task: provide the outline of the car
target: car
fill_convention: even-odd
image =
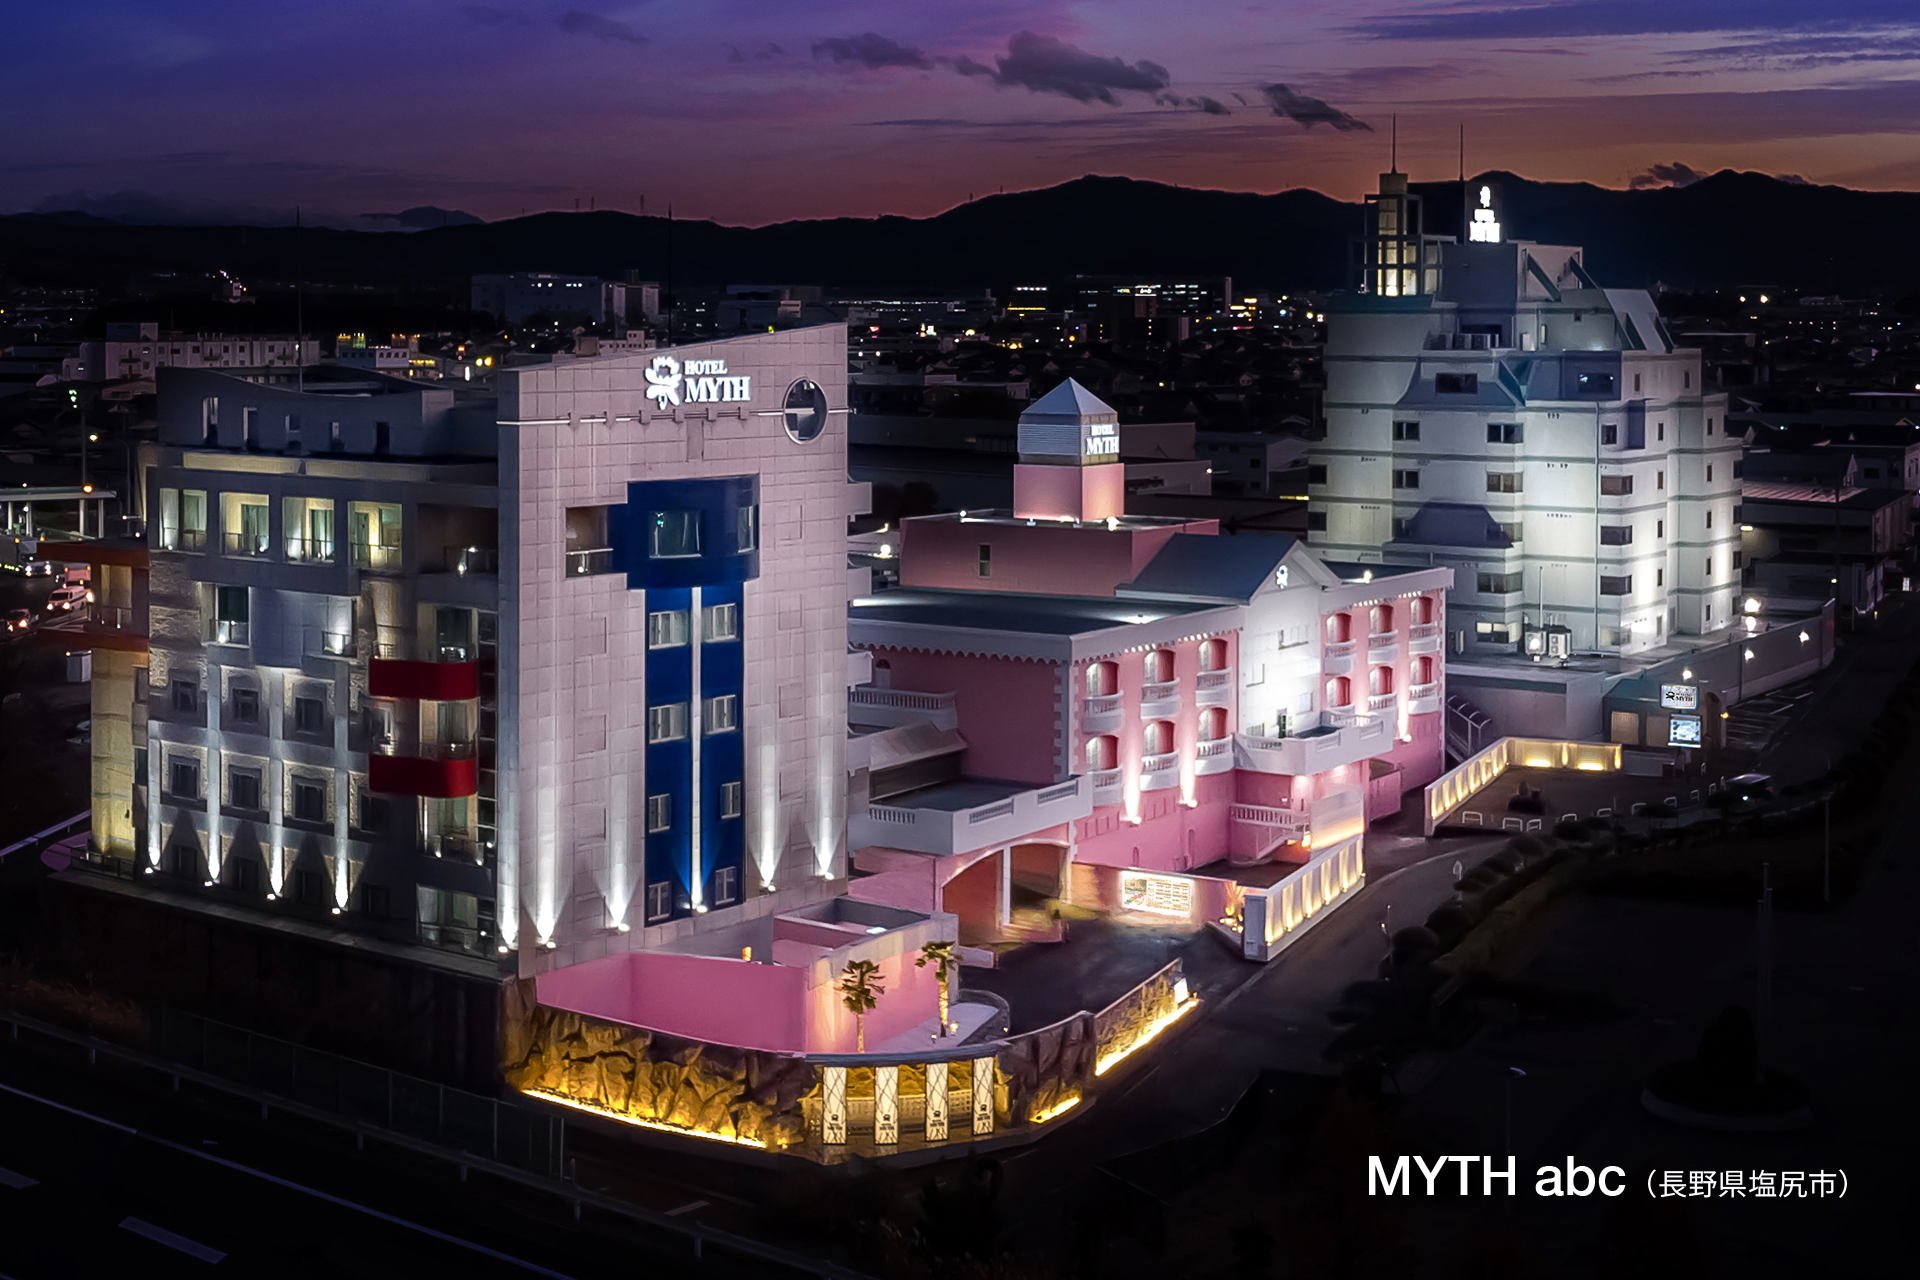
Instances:
[[[90,590],[83,585],[60,586],[49,594],[46,608],[49,612],[68,611],[78,608],[90,601],[92,594]]]
[[[7,612],[4,619],[6,628],[9,633],[26,631],[32,626],[33,615],[29,609],[17,608]]]
[[[59,576],[61,585],[68,586],[90,584],[91,574],[91,565],[73,565],[69,564],[63,567]]]

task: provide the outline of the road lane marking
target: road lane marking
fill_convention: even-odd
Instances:
[[[225,1253],[131,1216],[119,1224],[121,1228],[193,1257],[205,1263],[216,1264],[226,1257]]]
[[[36,1180],[0,1166],[0,1184],[13,1189],[25,1189],[38,1185]]]

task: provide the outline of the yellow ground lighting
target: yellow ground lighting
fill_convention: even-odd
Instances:
[[[1156,1038],[1159,1034],[1197,1006],[1199,999],[1191,998],[1160,1017],[1138,1038],[1129,1045],[1110,1054],[1097,1062],[1095,1068],[1095,1076],[1102,1075]]]
[[[1033,1116],[1030,1123],[1037,1125],[1044,1124],[1076,1107],[1082,1100],[1080,1094],[1074,1094],[1050,1108]]]
[[[579,1110],[637,1127],[765,1150],[767,1144],[755,1139],[723,1134],[715,1131],[690,1128],[637,1117],[595,1104],[583,1102],[545,1089],[526,1089],[524,1093]]]

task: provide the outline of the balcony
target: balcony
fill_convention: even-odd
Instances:
[[[497,547],[464,546],[443,547],[443,554],[437,565],[426,572],[447,573],[462,575],[475,574],[494,575],[498,573],[499,552]]]
[[[610,547],[567,550],[565,564],[566,577],[595,576],[612,572]]]
[[[1397,633],[1388,632],[1369,636],[1367,650],[1368,661],[1373,664],[1389,664],[1396,660],[1400,651],[1400,639]]]
[[[357,568],[380,572],[399,572],[402,566],[402,553],[399,546],[355,539],[351,544],[352,565]]]
[[[1348,674],[1352,671],[1356,642],[1352,641],[1327,643],[1323,648],[1322,670],[1325,675],[1339,675]]]
[[[1353,724],[1349,713],[1345,722],[1327,722],[1314,727],[1297,727],[1283,737],[1266,737],[1243,733],[1238,736],[1237,759],[1239,766],[1261,772],[1292,776],[1310,775],[1380,754],[1392,747],[1393,737],[1389,723],[1381,718]],[[1331,719],[1333,713],[1322,713],[1323,722]]]
[[[269,536],[264,530],[253,532],[228,532],[223,535],[223,545],[225,553],[230,556],[253,557],[262,557],[268,555],[269,545]]]
[[[286,559],[291,563],[308,564],[333,564],[335,557],[335,546],[332,539],[316,539],[304,537],[288,537],[285,542]]]
[[[1440,683],[1436,681],[1428,683],[1411,685],[1408,691],[1409,695],[1408,713],[1412,715],[1434,713],[1441,709],[1440,690]]]
[[[1278,844],[1302,842],[1311,831],[1311,810],[1307,801],[1301,800],[1295,805],[1280,807],[1243,804],[1233,804],[1229,809],[1231,854],[1238,858],[1250,860],[1267,856]]]
[[[369,694],[374,697],[414,700],[462,701],[479,697],[478,662],[427,662],[375,657],[369,660]]]
[[[1179,756],[1177,751],[1143,756],[1141,763],[1141,790],[1146,791],[1164,789],[1178,785],[1180,779]]]
[[[250,643],[250,625],[247,621],[217,620],[213,625],[210,641],[217,644],[246,645]]]
[[[1084,732],[1093,734],[1114,732],[1119,729],[1124,720],[1123,697],[1116,694],[1088,698],[1084,700],[1082,712],[1082,728]]]
[[[1230,705],[1234,697],[1233,673],[1225,670],[1201,671],[1195,680],[1197,704],[1203,706],[1217,706]]]
[[[408,756],[372,754],[369,758],[368,787],[372,792],[432,798],[455,798],[473,796],[478,792],[477,761],[472,744],[457,744],[441,748],[423,747],[430,755]]]
[[[351,633],[329,631],[316,628],[306,628],[303,634],[303,653],[309,656],[332,657],[351,657],[353,648]]]
[[[1195,750],[1196,774],[1205,775],[1228,771],[1234,767],[1234,745],[1231,737],[1199,742]]]
[[[1445,643],[1440,624],[1436,623],[1414,624],[1410,629],[1409,652],[1414,655],[1433,654],[1441,651]]]
[[[1389,693],[1370,695],[1367,700],[1367,708],[1370,713],[1376,713],[1392,710],[1396,706],[1397,694]]]
[[[163,549],[173,549],[198,552],[206,550],[208,539],[207,530],[203,528],[197,529],[183,528],[176,531],[171,546],[163,541]]]
[[[1089,775],[1082,775],[1047,788],[1030,788],[1018,783],[966,779],[925,787],[890,799],[886,804],[869,804],[866,814],[849,818],[849,840],[853,848],[879,846],[938,855],[948,855],[1004,846],[1091,814],[1093,792]]]
[[[891,728],[908,724],[931,723],[937,728],[952,730],[957,728],[957,703],[954,693],[872,688],[863,686],[848,690],[848,719],[852,723],[864,726]]]
[[[1175,715],[1179,706],[1179,683],[1177,679],[1171,681],[1147,683],[1141,687],[1141,715],[1146,718],[1160,718]]]
[[[1122,779],[1122,770],[1118,768],[1092,771],[1088,775],[1093,794],[1093,802],[1097,805],[1106,805],[1118,803],[1121,797]]]

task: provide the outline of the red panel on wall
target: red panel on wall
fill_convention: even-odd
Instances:
[[[375,697],[420,700],[465,700],[479,697],[478,664],[474,662],[432,662],[376,658],[369,663],[369,694]]]
[[[477,793],[477,767],[474,758],[440,760],[402,756],[376,755],[369,757],[369,789],[375,792],[438,798],[470,797]]]

